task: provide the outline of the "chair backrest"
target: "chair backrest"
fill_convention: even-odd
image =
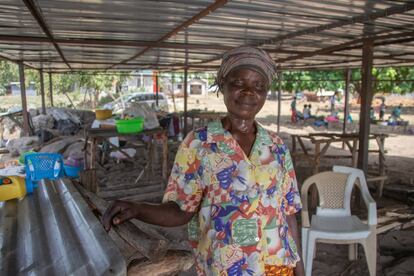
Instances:
[[[25,156],[25,168],[27,176],[33,181],[37,181],[43,179],[56,179],[63,176],[63,159],[61,154],[53,153],[30,153]]]
[[[319,195],[319,205],[317,208],[317,215],[336,216],[347,216],[351,215],[350,206],[352,190],[358,176],[352,173],[337,171],[328,171],[319,173],[308,178],[304,183],[302,190],[302,197],[307,197],[307,191],[311,185],[315,184]],[[307,198],[305,202],[307,205]]]

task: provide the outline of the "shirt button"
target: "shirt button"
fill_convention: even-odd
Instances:
[[[259,237],[256,237],[255,240],[257,242],[260,240]]]

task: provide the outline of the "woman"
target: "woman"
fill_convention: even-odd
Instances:
[[[275,64],[269,55],[263,51],[252,47],[241,47],[231,50],[225,54],[217,76],[217,83],[224,97],[224,102],[228,111],[226,117],[203,128],[189,133],[179,148],[162,204],[132,203],[119,201],[106,211],[103,220],[105,228],[109,230],[111,223],[118,224],[130,218],[136,218],[149,223],[165,226],[177,226],[189,222],[189,239],[194,249],[198,275],[295,275],[303,275],[303,265],[298,254],[300,251],[295,213],[299,211],[301,206],[293,165],[287,148],[279,137],[267,131],[255,121],[255,117],[264,105],[269,87],[275,72]]]

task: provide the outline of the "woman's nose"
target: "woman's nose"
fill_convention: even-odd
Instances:
[[[249,94],[253,95],[255,94],[253,89],[249,88],[251,87],[248,87],[244,88],[241,92],[242,94],[251,95]]]

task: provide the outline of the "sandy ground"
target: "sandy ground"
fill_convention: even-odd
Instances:
[[[371,131],[375,133],[386,133],[390,136],[386,139],[385,146],[387,152],[386,165],[389,177],[387,185],[398,183],[411,184],[414,178],[414,135],[407,134],[399,127],[383,127],[372,124]],[[347,261],[347,247],[343,245],[326,245],[322,244],[318,246],[314,264],[314,275],[339,275],[343,276],[368,275],[364,254],[360,248],[361,254],[356,262]],[[291,125],[290,120],[290,99],[287,95],[282,101],[280,135],[290,147],[292,134],[303,134],[319,132],[342,132],[341,124],[328,129],[324,127],[315,127],[311,125],[301,124]],[[193,96],[188,99],[188,110],[197,109],[221,112],[226,112],[222,97],[217,98],[215,94],[206,96]],[[257,120],[270,130],[277,131],[277,101],[268,100],[262,110],[257,116]],[[391,113],[392,107],[402,102],[404,106],[403,111],[403,118],[409,121],[411,126],[414,125],[414,97],[393,97],[387,98],[387,114]],[[312,171],[307,163],[299,161],[295,164],[299,182],[300,183],[306,178],[311,175]],[[385,273],[384,264],[396,262],[393,257],[385,256],[381,253],[381,257],[378,257],[378,275],[398,275]],[[328,115],[329,102],[318,103],[312,102],[312,114]],[[322,160],[321,170],[330,170],[332,165],[336,164],[349,165],[349,160],[334,161],[330,160]],[[359,107],[353,99],[351,107],[351,116],[357,121]],[[391,206],[397,203],[384,197],[378,202],[378,207]],[[176,101],[176,111],[183,111],[183,99],[179,97]],[[174,234],[185,235],[185,228],[174,230],[168,229],[169,233]],[[375,167],[378,163],[378,156],[372,155],[370,159],[370,166]],[[329,150],[336,153],[343,152],[339,143]],[[355,123],[349,126],[349,131],[357,131],[359,126]],[[185,276],[195,275],[193,270],[179,274]],[[298,101],[297,108],[301,110],[306,101]],[[380,246],[383,236],[379,236],[378,241]],[[171,106],[170,111],[174,111],[171,100]],[[377,105],[380,101],[376,101],[373,105]],[[371,142],[370,147],[376,146]]]

